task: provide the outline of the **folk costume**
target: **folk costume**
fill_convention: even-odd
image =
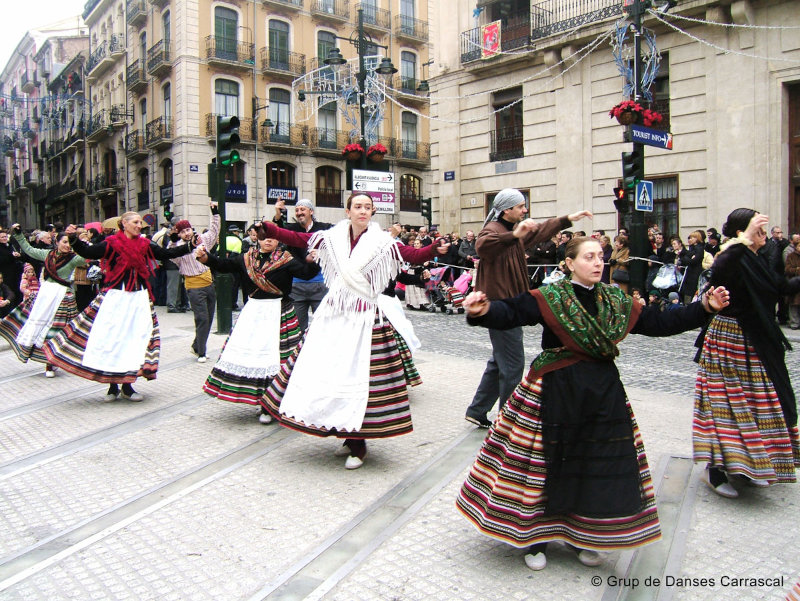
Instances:
[[[800,466],[800,437],[798,433],[796,399],[785,363],[785,351],[792,349],[774,319],[775,306],[780,295],[790,295],[800,292],[800,278],[796,277],[787,281],[772,270],[763,256],[748,249],[750,241],[743,238],[733,238],[714,259],[711,281],[712,286],[725,286],[730,292],[730,304],[712,319],[702,341],[696,385],[693,424],[693,460],[707,462],[710,468],[745,477],[760,486],[796,481],[796,467]]]
[[[78,313],[75,298],[69,279],[72,272],[76,267],[84,265],[86,260],[72,252],[63,253],[57,250],[38,249],[31,246],[22,234],[15,232],[14,237],[24,253],[31,258],[43,262],[42,279],[35,294],[31,295],[0,322],[0,336],[9,342],[12,349],[21,361],[26,362],[30,359],[42,363],[48,363],[42,347],[68,324]],[[48,367],[48,375],[53,373]]]
[[[307,245],[309,249],[315,249],[328,290],[304,339],[269,386],[262,400],[265,409],[284,426],[317,436],[333,436],[353,441],[398,436],[412,431],[407,385],[419,385],[421,381],[412,360],[409,345],[417,347],[418,342],[398,300],[381,294],[404,262],[419,263],[432,259],[436,246],[416,249],[400,245],[373,222],[357,239],[353,239],[349,220],[343,220],[331,229],[309,234],[284,230],[265,222],[266,237],[275,238],[291,246]]]
[[[69,238],[74,251],[83,258],[99,260],[104,274],[103,288],[88,307],[67,324],[63,331],[45,345],[44,352],[49,362],[71,373],[90,380],[108,383],[133,383],[138,376],[155,380],[158,367],[160,348],[160,335],[149,282],[155,260],[164,260],[188,254],[193,248],[189,245],[164,250],[144,237],[130,238],[121,230],[95,245],[89,245],[74,235]]]
[[[560,540],[578,548],[599,550],[640,546],[660,539],[660,528],[649,467],[637,423],[614,362],[619,353],[617,346],[629,333],[663,337],[702,326],[707,316],[700,302],[667,314],[641,306],[619,289],[599,283],[588,289],[566,277],[558,282],[510,299],[492,302],[486,315],[468,319],[469,324],[501,329],[543,323],[542,351],[495,421],[457,499],[457,507],[480,532],[519,548]]]
[[[293,277],[312,277],[320,270],[316,265],[299,261],[287,251],[276,250],[268,255],[255,246],[245,253],[229,259],[208,256],[207,265],[216,271],[241,273],[243,282],[249,280],[251,292],[228,339],[218,360],[203,386],[205,392],[221,400],[260,406],[261,398],[272,379],[295,349],[302,335],[290,295]]]

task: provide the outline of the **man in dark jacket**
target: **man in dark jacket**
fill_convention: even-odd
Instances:
[[[308,312],[310,308],[314,313],[328,290],[325,284],[321,271],[314,277],[308,280],[293,278],[291,294],[301,331],[305,331],[308,326]],[[314,204],[308,199],[300,199],[295,205],[295,223],[286,224],[284,218],[285,201],[281,199],[276,202],[273,220],[278,226],[294,231],[310,233],[331,228],[332,224],[314,220]],[[306,260],[307,248],[289,248],[290,252],[301,261]]]
[[[485,292],[489,300],[509,298],[530,290],[524,249],[539,242],[548,240],[560,230],[570,226],[571,222],[592,215],[589,211],[583,211],[564,217],[553,219],[540,223],[525,218],[527,211],[525,197],[516,189],[503,189],[495,197],[492,208],[477,239],[476,249],[480,258],[473,288]],[[466,412],[465,420],[487,429],[491,424],[486,415],[499,399],[500,409],[521,379],[525,365],[522,327],[506,330],[489,329],[492,352],[477,390]]]
[[[22,272],[22,267],[21,254],[14,241],[9,239],[8,231],[0,230],[0,274],[2,275],[3,281],[9,288],[13,296],[4,297],[12,300],[8,307],[10,312],[20,301],[22,297],[19,290],[19,286]]]

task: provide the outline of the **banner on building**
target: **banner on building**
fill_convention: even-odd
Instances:
[[[501,21],[497,21],[481,26],[481,38],[482,42],[481,53],[481,58],[486,59],[495,56],[501,52]]]

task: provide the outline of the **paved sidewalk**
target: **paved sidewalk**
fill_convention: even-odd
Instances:
[[[639,421],[658,492],[665,539],[636,553],[613,553],[601,568],[585,568],[560,544],[548,555],[548,568],[535,574],[525,567],[521,551],[479,535],[455,510],[454,499],[485,433],[462,420],[489,354],[487,333],[464,325],[463,316],[410,313],[425,347],[415,357],[425,384],[412,390],[413,434],[372,443],[363,469],[344,471],[344,459],[332,456],[339,443],[257,423],[257,410],[217,401],[201,393],[201,385],[218,355],[225,337],[211,334],[208,364],[198,364],[188,352],[193,336],[192,314],[169,314],[159,308],[162,331],[162,362],[158,379],[135,386],[147,396],[143,403],[101,403],[105,387],[63,374],[46,380],[40,365],[19,363],[8,349],[0,353],[0,600],[111,599],[115,600],[366,599],[429,600],[495,599],[570,600],[654,599],[696,600],[782,599],[800,573],[800,547],[795,543],[800,495],[798,484],[762,489],[742,488],[739,500],[723,500],[701,483],[702,468],[690,461],[694,333],[658,340],[632,336],[622,344],[618,365]],[[526,331],[526,361],[534,358],[540,331]],[[787,355],[796,387],[800,373],[796,353]]]

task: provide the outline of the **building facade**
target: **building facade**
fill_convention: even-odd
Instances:
[[[175,215],[201,224],[207,216],[209,163],[215,154],[216,116],[239,117],[242,162],[232,170],[226,194],[227,220],[243,225],[270,213],[276,197],[311,198],[317,206],[317,219],[333,221],[343,217],[346,177],[342,148],[357,129],[333,101],[306,119],[295,82],[317,69],[324,70],[328,50],[338,46],[346,59],[356,57],[356,50],[348,41],[357,23],[357,8],[363,9],[365,31],[373,38],[376,54],[388,56],[400,71],[387,85],[384,117],[373,137],[387,146],[387,157],[396,180],[396,213],[383,218],[419,224],[419,199],[431,191],[427,93],[417,90],[427,71],[429,42],[427,3],[420,0],[373,0],[357,4],[339,0],[89,0],[82,15],[89,29],[90,47],[85,72],[87,106],[87,221],[106,218],[128,210],[138,210],[151,223],[162,222],[163,205],[169,202]]]
[[[438,3],[434,44],[438,54],[431,94],[434,221],[449,229],[479,229],[495,192],[506,187],[520,188],[529,200],[531,217],[544,218],[589,208],[596,216],[588,228],[615,230],[631,216],[620,217],[614,209],[612,191],[621,178],[620,153],[632,149],[624,140],[625,128],[609,117],[609,109],[625,98],[619,66],[631,56],[624,51],[616,57],[611,41],[620,41],[625,28],[615,26],[623,18],[622,3],[616,0],[583,0],[570,3],[550,0],[477,0]],[[673,134],[673,150],[645,146],[645,173],[654,184],[654,210],[645,220],[684,238],[693,229],[721,226],[727,214],[736,207],[752,207],[770,216],[770,223],[800,231],[800,13],[795,2],[682,0],[666,14],[649,13],[644,20],[662,60],[652,83],[653,107],[664,115],[663,128]],[[631,45],[630,29],[622,47]]]

